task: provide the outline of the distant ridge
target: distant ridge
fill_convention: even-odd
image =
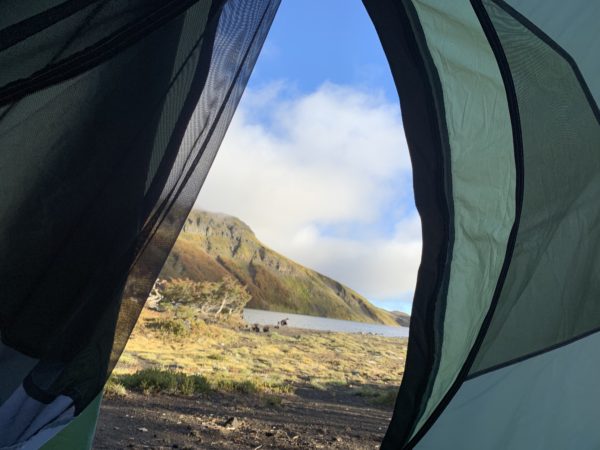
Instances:
[[[181,234],[167,260],[160,276],[164,278],[188,278],[198,281],[218,281],[228,274],[232,275],[245,285],[252,297],[248,307],[258,309],[286,312],[380,324],[408,326],[409,316],[404,313],[386,311],[373,305],[365,298],[351,289],[332,279],[305,267],[279,254],[263,245],[256,237],[250,227],[237,218],[223,214],[203,211],[192,211],[186,221]]]

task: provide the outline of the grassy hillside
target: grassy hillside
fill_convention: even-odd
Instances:
[[[246,286],[252,297],[248,307],[253,308],[391,325],[404,324],[407,319],[376,307],[359,294],[338,282],[300,265],[264,246],[245,223],[231,216],[194,210],[187,219],[183,229],[161,273],[161,278],[187,278],[198,281],[217,281],[227,274],[231,274]]]

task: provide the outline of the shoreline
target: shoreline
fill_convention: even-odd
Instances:
[[[389,337],[408,337],[408,327],[400,324],[394,325],[388,325],[380,323],[364,322],[333,318],[329,318],[292,313],[245,308],[243,317],[246,322],[250,324],[256,323],[262,325],[275,326],[278,321],[284,319],[288,319],[288,326],[298,328],[317,331],[326,331],[378,335]],[[294,325],[296,324],[305,324],[305,326]]]

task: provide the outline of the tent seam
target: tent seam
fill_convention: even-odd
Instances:
[[[569,345],[598,333],[600,333],[600,327],[597,327],[566,340],[527,354],[518,357],[476,372],[469,374],[464,381],[469,381],[492,372],[505,368],[550,352]]]

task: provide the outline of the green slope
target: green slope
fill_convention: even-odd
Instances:
[[[198,281],[216,281],[230,273],[246,286],[252,297],[248,307],[253,308],[391,325],[406,324],[405,318],[376,307],[358,293],[336,281],[300,265],[264,246],[245,223],[234,217],[202,211],[193,211],[187,219],[183,229],[161,273],[161,278],[188,278]]]

